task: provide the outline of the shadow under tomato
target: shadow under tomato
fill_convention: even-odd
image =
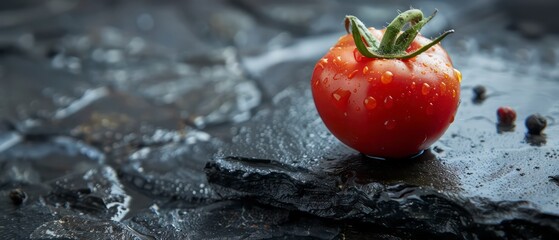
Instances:
[[[421,187],[431,187],[440,190],[450,190],[455,192],[459,189],[458,184],[458,178],[454,172],[447,166],[429,149],[419,155],[409,159],[387,160],[377,159],[368,157],[362,154],[349,155],[338,160],[324,161],[321,167],[329,174],[340,176],[342,183],[347,184],[358,184],[363,185],[375,182],[391,185],[400,183],[404,183]]]

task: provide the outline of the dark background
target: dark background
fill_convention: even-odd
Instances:
[[[557,190],[559,131],[554,119],[559,118],[559,72],[558,68],[559,24],[554,14],[559,5],[557,1],[532,0],[412,1],[268,1],[246,0],[218,1],[136,1],[0,0],[0,239],[54,238],[85,239],[109,238],[166,239],[316,238],[413,239],[424,237],[447,239],[519,238],[552,239],[559,231],[556,224],[559,207]],[[438,9],[438,15],[421,33],[431,38],[448,29],[457,30],[442,43],[463,75],[460,112],[448,132],[415,164],[395,165],[368,161],[343,146],[325,131],[314,110],[307,86],[315,63],[344,32],[342,21],[347,14],[358,16],[367,26],[384,27],[398,12],[414,7],[422,9],[426,15]],[[410,196],[431,196],[431,190],[441,192],[441,198],[423,198],[425,204],[439,207],[442,200],[450,202],[449,212],[427,211],[411,207],[410,197],[403,194],[396,205],[376,205],[388,220],[351,215],[364,209],[348,209],[345,216],[327,214],[340,210],[340,206],[316,200],[346,193],[350,198],[379,190],[400,191],[399,184],[409,185]],[[504,134],[496,128],[495,110],[507,104],[519,112],[515,130]],[[532,113],[542,113],[550,122],[544,136],[527,136],[523,120]],[[226,156],[272,160],[256,164],[239,165],[241,171],[228,171],[238,166],[221,159]],[[472,89],[480,84],[487,88],[488,99],[474,102]],[[338,192],[339,180],[359,189],[358,193]],[[329,183],[323,193],[308,191],[307,184]],[[470,208],[460,209],[462,199],[477,199]],[[292,205],[286,204],[288,193],[300,193]],[[286,171],[295,183],[282,178]],[[294,188],[280,189],[292,183]]]

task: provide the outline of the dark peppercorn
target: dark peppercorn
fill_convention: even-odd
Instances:
[[[473,88],[474,95],[474,99],[482,100],[486,98],[486,89],[485,87],[481,85],[478,85]]]
[[[539,114],[533,114],[526,118],[525,124],[528,130],[528,133],[534,135],[540,135],[543,130],[547,126],[547,122],[546,118]]]
[[[473,88],[474,97],[473,95],[472,102],[475,104],[479,104],[483,103],[486,98],[487,98],[486,93],[486,89],[485,87],[481,85],[478,85]]]
[[[13,204],[18,205],[22,204],[23,203],[27,200],[27,194],[21,189],[17,188],[10,191],[9,196],[13,203]]]

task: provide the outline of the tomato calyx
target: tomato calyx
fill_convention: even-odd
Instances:
[[[347,32],[352,34],[356,47],[363,56],[371,58],[398,59],[407,59],[412,58],[424,52],[444,39],[445,37],[454,32],[454,30],[449,30],[445,32],[431,42],[411,53],[407,53],[406,51],[413,41],[423,26],[431,20],[437,14],[437,9],[430,17],[424,18],[422,11],[418,9],[411,9],[398,15],[387,27],[383,37],[380,42],[371,34],[367,28],[357,17],[349,15],[345,17],[345,27]],[[409,22],[409,28],[401,33],[401,31]]]

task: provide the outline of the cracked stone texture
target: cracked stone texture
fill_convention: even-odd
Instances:
[[[412,5],[427,13],[437,7],[439,14],[421,33],[431,37],[451,27],[458,31],[443,43],[464,76],[460,109],[453,126],[432,148],[419,157],[401,162],[371,160],[342,145],[326,131],[314,108],[308,84],[314,64],[343,33],[342,18],[348,14],[358,15],[368,26],[383,27],[397,11],[410,8],[407,1],[301,1],[138,1],[4,0],[0,2],[0,239],[209,239],[419,239],[556,239],[559,234],[558,166],[559,152],[559,104],[554,96],[559,92],[558,43],[557,24],[545,17],[558,4],[544,1],[414,1]],[[519,113],[515,128],[504,131],[496,125],[496,108],[509,104]],[[522,120],[535,112],[547,117],[549,125],[542,136],[528,136]],[[473,87],[481,84],[487,88],[487,99],[473,102]]]

